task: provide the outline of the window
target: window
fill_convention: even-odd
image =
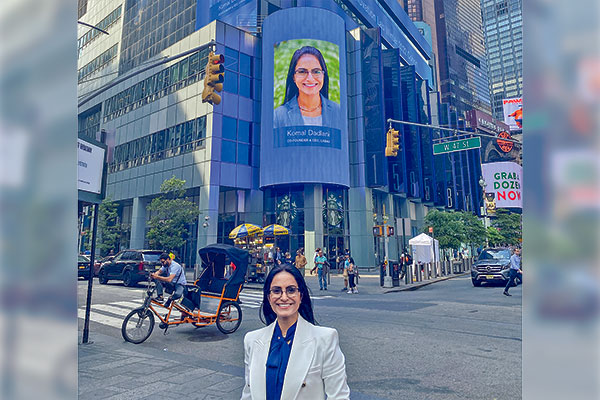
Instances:
[[[251,57],[245,54],[241,53],[240,52],[239,61],[239,71],[240,73],[248,76],[252,76],[251,65],[252,65],[251,58]]]
[[[247,144],[242,143],[238,143],[238,148],[237,160],[238,164],[249,165],[250,165],[250,152],[251,146]]]
[[[237,133],[236,120],[232,118],[228,117],[223,117],[222,130],[222,137],[225,139],[236,140],[237,138]]]
[[[231,141],[227,140],[222,140],[221,159],[221,161],[225,162],[234,163],[236,162],[236,142]]]
[[[240,81],[239,82],[239,95],[249,98],[252,98],[251,89],[251,78],[241,75],[239,77]]]
[[[239,93],[238,92],[238,74],[230,71],[226,71],[225,73],[224,84],[224,91],[235,94]]]
[[[224,53],[225,60],[224,65],[226,69],[237,72],[238,70],[238,62],[239,52],[230,48],[226,47],[225,50],[225,55]]]
[[[242,121],[244,120],[239,120],[238,124],[239,126],[238,134],[237,138],[239,142],[248,143],[250,143],[250,122]]]

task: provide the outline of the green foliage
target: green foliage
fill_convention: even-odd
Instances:
[[[157,249],[171,250],[179,248],[183,245],[190,234],[188,226],[196,221],[199,213],[198,207],[191,201],[184,198],[185,192],[185,181],[173,177],[164,181],[161,187],[161,195],[152,201],[148,208],[152,216],[148,224],[149,228],[147,235],[150,247]]]
[[[491,226],[487,228],[488,241],[489,245],[489,246],[494,247],[498,246],[504,243],[504,238],[496,228],[492,226]]]
[[[468,212],[463,211],[457,213],[464,227],[464,231],[465,235],[463,243],[469,244],[477,246],[482,245],[486,242],[487,234],[486,230],[483,223],[478,217],[473,214]]]
[[[98,245],[101,257],[107,256],[112,249],[115,253],[117,252],[123,235],[123,231],[119,223],[118,210],[118,204],[109,198],[105,198],[99,206],[99,216],[98,225],[100,233],[100,241]]]
[[[492,221],[492,226],[498,230],[503,239],[501,243],[511,245],[520,245],[521,241],[522,233],[521,214],[513,213],[505,209],[497,209],[495,218]]]
[[[483,224],[476,216],[468,212],[443,212],[438,210],[434,210],[426,214],[423,232],[429,234],[429,227],[433,227],[433,237],[439,241],[440,248],[445,249],[458,249],[463,244],[481,245],[486,242],[487,234]]]
[[[290,62],[294,52],[298,49],[304,46],[312,46],[318,49],[322,54],[326,64],[329,76],[329,99],[340,104],[340,75],[339,52],[339,46],[326,41],[310,39],[293,39],[295,40],[283,41],[275,45],[274,54],[274,109],[283,104],[285,96],[285,90],[286,80]]]
[[[459,248],[465,237],[465,227],[461,220],[459,213],[451,212],[442,212],[438,210],[433,210],[428,213],[425,218],[425,223],[422,231],[429,234],[429,227],[433,227],[434,232],[433,234],[434,238],[438,240],[440,248],[444,249]]]

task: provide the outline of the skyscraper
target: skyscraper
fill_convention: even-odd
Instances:
[[[489,113],[491,109],[490,101],[487,62],[479,0],[399,0],[413,21],[422,21],[431,26],[433,50],[437,60],[437,73],[442,102],[447,104],[460,115],[471,109],[477,109]]]
[[[489,71],[490,94],[492,106],[493,117],[502,121],[503,115],[502,98],[522,97],[522,4],[521,0],[481,0],[481,5]]]

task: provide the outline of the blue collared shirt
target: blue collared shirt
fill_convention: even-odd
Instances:
[[[280,400],[287,366],[296,329],[297,322],[290,327],[287,332],[287,336],[284,337],[278,324],[276,321],[266,364],[266,400]]]
[[[519,270],[520,268],[521,262],[521,258],[519,255],[515,254],[513,254],[510,259],[510,268],[515,270]]]

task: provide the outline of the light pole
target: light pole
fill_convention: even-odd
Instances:
[[[385,251],[384,258],[385,270],[386,272],[384,278],[384,287],[389,288],[393,287],[393,283],[391,273],[390,265],[388,255],[389,251],[388,250],[389,235],[388,237],[387,227],[388,217],[385,212],[385,204],[383,204],[383,213],[382,217],[383,221],[384,248],[384,253]]]
[[[485,189],[487,185],[487,184],[483,177],[480,177],[479,182],[480,187],[481,185],[482,191],[482,201],[481,214],[483,218],[484,226],[485,230],[487,235],[487,231],[489,224],[485,202],[486,193]],[[488,246],[488,240],[486,235],[486,246],[487,248]]]

